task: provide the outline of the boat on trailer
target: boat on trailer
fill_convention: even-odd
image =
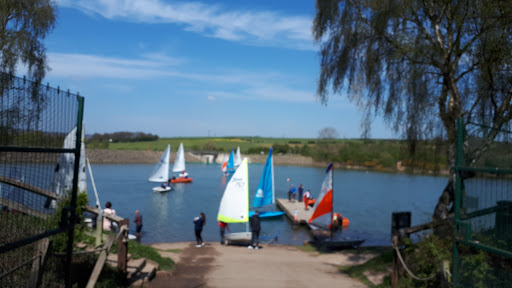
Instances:
[[[247,245],[251,243],[252,237],[252,233],[248,231],[249,212],[248,201],[249,197],[248,166],[247,160],[245,157],[241,164],[237,169],[227,184],[219,206],[219,210],[217,220],[223,222],[231,224],[232,223],[246,223],[246,231],[244,232],[227,233],[225,236],[225,241],[229,244]]]

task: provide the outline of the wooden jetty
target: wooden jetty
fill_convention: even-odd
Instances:
[[[291,203],[288,199],[276,199],[276,203],[279,208],[284,211],[287,216],[294,222],[294,214],[297,209],[297,220],[298,224],[302,224],[307,225],[309,220],[313,213],[312,207],[309,207],[309,210],[305,210],[304,206],[304,202],[300,202],[293,199]]]

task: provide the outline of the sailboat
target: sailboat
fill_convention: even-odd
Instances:
[[[193,179],[189,177],[188,176],[185,171],[185,155],[183,145],[183,143],[180,143],[180,145],[176,155],[176,157],[172,171],[174,172],[178,172],[182,173],[183,172],[185,174],[179,174],[181,175],[177,178],[173,176],[170,181],[174,184],[175,183],[185,183],[192,182]]]
[[[155,167],[153,172],[147,181],[154,182],[158,182],[165,183],[161,186],[151,188],[155,192],[166,192],[171,190],[171,186],[167,185],[169,176],[170,150],[170,145],[169,143],[162,156],[159,161]]]
[[[318,243],[329,249],[335,249],[357,247],[366,240],[360,239],[344,239],[334,238],[333,232],[337,226],[348,227],[349,220],[345,217],[333,212],[333,165],[331,162],[326,171],[326,175],[322,183],[320,196],[318,198],[315,204],[313,213],[311,217],[308,221],[309,226],[313,231],[314,237],[321,241]]]
[[[231,153],[229,159],[228,158],[226,169],[227,167],[227,173],[234,173],[236,169],[235,170],[234,159],[234,151],[232,148]]]
[[[246,230],[248,230],[249,212],[248,195],[249,191],[248,174],[248,167],[247,160],[245,157],[241,164],[231,178],[226,186],[223,196],[220,203],[217,220],[227,223],[247,223]],[[224,236],[228,244],[235,243],[251,243],[252,233],[247,231],[245,232],[229,233]]]
[[[252,206],[255,208],[270,205],[275,203],[275,193],[274,178],[273,161],[272,152],[274,149],[270,148],[269,152],[260,180],[257,190],[254,197]],[[259,218],[267,218],[280,216],[286,214],[282,211],[259,211]],[[249,211],[249,218],[254,214],[254,211]]]
[[[227,161],[223,161],[221,166],[221,170],[225,175],[227,172]]]
[[[53,178],[51,184],[51,190],[55,192],[58,195],[59,199],[70,193],[73,188],[74,167],[75,159],[75,155],[72,153],[63,153],[59,156],[59,160],[54,170]],[[78,184],[78,192],[86,192],[87,188],[86,171],[86,152],[84,139],[85,135],[84,129],[83,127],[81,137],[82,139],[80,149]],[[65,138],[63,145],[63,149],[72,149],[76,147],[77,127],[75,126]],[[48,198],[45,205],[46,208],[56,209],[56,200]]]
[[[233,163],[235,168],[239,166],[240,166],[241,162],[241,158],[240,147],[237,147],[237,149]]]

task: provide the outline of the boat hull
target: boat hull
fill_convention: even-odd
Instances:
[[[160,186],[159,187],[155,187],[151,189],[155,192],[161,193],[170,191],[172,188],[169,186],[168,186],[164,188]]]
[[[225,240],[229,246],[229,244],[244,245],[250,245],[252,241],[252,233],[250,232],[239,232],[235,233],[229,233],[225,235]]]
[[[285,212],[281,211],[259,211],[259,217],[263,219],[268,218],[280,217],[281,216],[285,214]],[[254,211],[250,211],[249,213],[249,217],[251,217],[253,214],[254,216]]]
[[[172,178],[171,177],[170,182],[174,184],[177,183],[188,183],[192,182],[193,178],[178,178],[174,179]]]

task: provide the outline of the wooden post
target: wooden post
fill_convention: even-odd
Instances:
[[[98,247],[100,246],[102,242],[103,226],[103,215],[102,213],[98,213],[96,219],[96,229],[95,234],[96,242],[95,240],[96,247]]]
[[[128,240],[128,235],[129,219],[124,219],[118,223],[122,233],[118,239],[118,270],[125,273],[127,272],[127,268]]]
[[[48,252],[50,246],[50,242],[49,238],[44,238],[39,241],[37,251],[39,258],[34,260],[32,264],[32,269],[30,274],[29,287],[40,287],[44,268],[47,260]]]
[[[115,239],[115,235],[109,235],[105,245],[105,250],[102,251],[94,267],[86,287],[89,288],[94,288],[103,268],[104,263],[107,259],[108,253]]]
[[[394,287],[392,288],[398,287],[400,265],[397,253],[397,252],[394,248],[393,255],[392,270],[391,283],[391,287]],[[392,247],[395,248],[395,247],[399,248],[400,246],[400,238],[398,234],[395,234],[392,239]]]

